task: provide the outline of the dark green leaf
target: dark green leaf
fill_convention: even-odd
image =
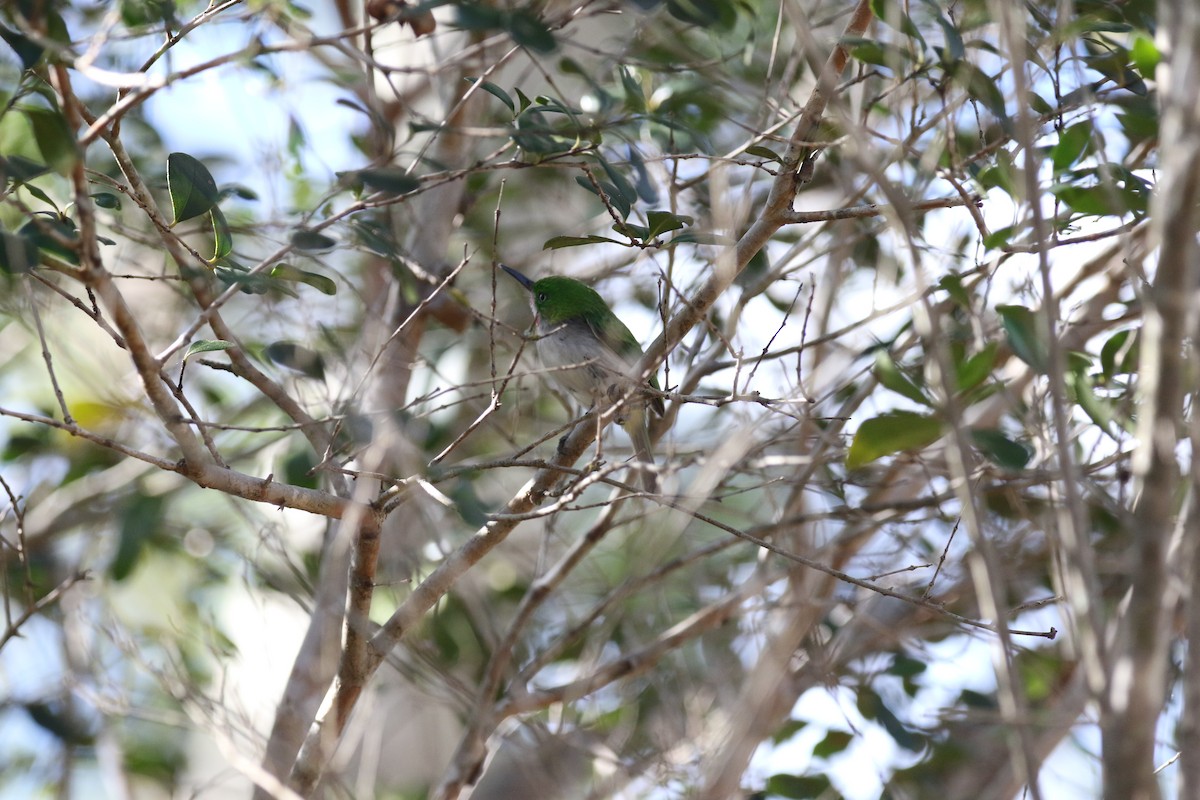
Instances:
[[[551,238],[544,243],[543,249],[559,249],[598,243],[610,243],[626,245],[626,243],[600,236],[594,235],[583,237],[560,236]]]
[[[1024,362],[1039,372],[1045,374],[1047,367],[1047,348],[1043,322],[1027,307],[1014,305],[1001,305],[996,308],[1000,316],[1007,340],[1014,353]]]
[[[38,247],[35,241],[29,236],[0,231],[0,271],[9,274],[17,274],[30,271],[38,265],[39,259]]]
[[[625,176],[605,159],[601,158],[600,163],[606,174],[612,182],[612,185],[625,203],[631,207],[637,200],[638,196],[634,187]]]
[[[920,449],[941,438],[942,428],[941,422],[930,416],[911,412],[897,411],[863,421],[854,436],[846,458],[847,468],[854,469],[870,463],[884,456],[903,451]]]
[[[958,391],[963,392],[968,391],[981,383],[990,375],[995,363],[998,352],[998,343],[992,342],[987,345],[978,353],[955,365],[956,369],[956,386]]]
[[[1013,471],[1019,471],[1027,465],[1032,455],[1032,451],[1024,445],[1014,441],[998,429],[990,429],[976,428],[971,430],[971,436],[975,445],[986,458],[1001,468]]]
[[[918,386],[902,373],[888,352],[882,348],[876,351],[874,373],[882,386],[922,405],[932,406],[932,402]]]
[[[5,157],[0,156],[0,182],[6,182],[10,180],[15,184],[24,183],[47,172],[49,168],[43,163],[34,161],[19,155],[13,155]]]
[[[0,25],[0,38],[12,48],[18,57],[24,70],[28,70],[36,66],[44,51],[43,47],[19,32],[10,29],[4,25]]]
[[[1006,117],[1005,98],[1003,93],[993,79],[972,63],[964,61],[959,63],[953,68],[952,75],[953,79],[966,90],[970,96],[981,103],[997,117],[1002,119]]]
[[[789,719],[771,736],[771,740],[776,744],[780,744],[790,739],[808,725],[806,721],[794,719]]]
[[[508,19],[506,28],[516,43],[537,53],[546,54],[554,52],[557,48],[557,42],[550,30],[537,14],[524,8],[517,8]]]
[[[694,223],[694,218],[686,215],[679,215],[669,212],[660,210],[647,212],[648,230],[645,239],[653,239],[669,232],[682,229]]]
[[[1062,132],[1057,143],[1051,150],[1051,160],[1056,173],[1062,172],[1074,165],[1084,154],[1088,148],[1094,128],[1089,120],[1071,126]]]
[[[776,774],[767,779],[765,790],[768,795],[786,798],[793,800],[813,800],[824,797],[831,788],[830,779],[826,775],[803,776],[784,774]]]
[[[462,3],[455,6],[457,14],[456,25],[466,30],[483,31],[503,29],[505,21],[505,15],[501,10],[481,3]]]
[[[321,233],[307,229],[302,228],[294,231],[290,238],[291,244],[300,250],[315,251],[330,250],[337,245],[337,241]]]
[[[511,96],[496,84],[489,81],[481,81],[480,88],[499,99],[516,115],[516,106]],[[467,80],[474,83],[480,80],[476,78],[468,78]]]
[[[267,277],[261,274],[249,274],[248,269],[243,266],[233,263],[228,259],[224,259],[214,267],[214,273],[219,280],[226,285],[237,285],[240,291],[245,294],[260,295],[265,294],[271,287],[271,282]]]
[[[626,67],[620,66],[618,70],[624,93],[626,109],[632,113],[639,114],[647,112],[645,97],[641,86]]]
[[[73,264],[79,264],[78,253],[71,245],[78,242],[78,232],[74,223],[71,219],[57,215],[51,216],[38,214],[35,219],[31,219],[18,231],[19,235],[30,239],[41,249],[54,254]]]
[[[155,535],[162,523],[164,501],[161,496],[149,496],[138,494],[122,511],[117,551],[109,568],[109,576],[116,582],[122,581],[131,574],[142,554],[146,543]]]
[[[292,342],[280,341],[268,345],[265,351],[268,358],[275,363],[316,379],[321,379],[324,375],[324,368],[323,359],[319,353]]]
[[[91,195],[94,202],[98,207],[113,210],[119,210],[121,207],[121,201],[119,196],[113,193],[107,192],[98,192]]]
[[[893,3],[888,0],[871,0],[870,5],[875,16],[883,22],[920,42],[924,47],[925,41],[918,28],[909,16],[903,12],[901,5]]]
[[[399,167],[380,167],[358,170],[356,174],[363,184],[369,188],[389,194],[397,196],[408,194],[420,188],[421,182],[419,178],[409,173],[406,169]]]
[[[60,111],[45,108],[30,106],[19,106],[19,110],[29,119],[38,148],[47,164],[57,172],[64,174],[70,170],[79,156],[74,135]]]
[[[854,735],[848,732],[836,731],[829,731],[822,741],[814,746],[812,753],[813,757],[828,758],[845,750],[854,739]]]
[[[219,199],[219,192],[211,173],[200,161],[185,153],[176,152],[169,155],[167,161],[167,171],[168,189],[172,202],[175,224],[208,212],[215,207]]]
[[[278,264],[271,269],[270,276],[277,279],[303,283],[313,287],[327,295],[335,295],[337,291],[337,285],[333,280],[323,275],[298,269],[288,264]]]
[[[1110,379],[1114,376],[1120,374],[1131,374],[1137,372],[1139,355],[1138,336],[1136,331],[1126,329],[1117,332],[1106,341],[1101,350],[1100,357],[1103,374]]]

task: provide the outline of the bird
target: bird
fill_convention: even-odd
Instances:
[[[547,276],[534,281],[512,267],[500,263],[501,268],[529,291],[538,335],[535,346],[539,358],[551,379],[587,408],[596,409],[615,403],[635,389],[635,382],[639,377],[632,372],[644,354],[636,338],[596,291],[582,282],[566,276]],[[632,440],[637,460],[651,467],[654,463],[649,435],[647,407],[662,417],[665,409],[657,377],[652,374],[618,411],[616,419]],[[642,470],[643,484],[648,492],[656,492],[657,483],[653,469]]]

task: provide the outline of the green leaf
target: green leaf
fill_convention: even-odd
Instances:
[[[108,192],[98,192],[91,194],[93,201],[98,207],[111,210],[119,210],[121,207],[121,201],[119,195]]]
[[[162,526],[164,499],[160,496],[149,496],[138,494],[122,511],[117,551],[109,568],[109,574],[113,581],[120,582],[131,574],[142,554],[146,544]]]
[[[39,150],[48,165],[61,174],[65,174],[73,167],[79,156],[74,135],[62,114],[58,110],[31,106],[18,106],[19,110],[28,118]]]
[[[770,149],[761,145],[753,145],[742,151],[747,155],[749,155],[780,163],[782,163],[782,157],[778,155]]]
[[[998,343],[992,342],[985,346],[984,349],[964,361],[956,364],[956,387],[958,391],[965,392],[976,387],[990,375],[995,363],[998,352]]]
[[[1074,370],[1067,375],[1066,384],[1074,400],[1091,420],[1102,430],[1108,434],[1112,435],[1112,426],[1116,413],[1111,403],[1096,394],[1091,381],[1085,370]]]
[[[0,155],[0,183],[4,183],[10,180],[16,185],[25,183],[47,172],[49,168],[44,164],[19,155],[10,155],[6,157]]]
[[[402,167],[391,167],[369,168],[358,170],[355,174],[364,185],[371,189],[396,196],[408,194],[420,188],[421,182],[419,178],[411,174]]]
[[[1102,370],[1105,377],[1110,379],[1117,374],[1132,374],[1137,372],[1139,355],[1138,334],[1136,330],[1126,329],[1117,332],[1106,341],[1101,350],[1100,357]]]
[[[996,429],[975,428],[970,431],[974,444],[987,459],[1003,469],[1014,471],[1022,470],[1028,463],[1032,456],[1032,451],[1026,446],[1012,440],[1000,430]]]
[[[319,251],[331,249],[337,245],[337,241],[321,233],[303,228],[294,231],[290,237],[291,244],[298,249],[309,251]]]
[[[633,114],[644,114],[647,109],[643,89],[627,67],[619,66],[618,71],[625,97],[625,108]]]
[[[855,434],[847,455],[846,465],[848,469],[854,469],[870,463],[884,456],[903,451],[920,449],[936,441],[942,434],[942,422],[931,416],[910,412],[896,411],[863,421]]]
[[[686,215],[679,215],[669,212],[660,210],[647,212],[648,229],[647,234],[644,238],[648,240],[656,238],[665,233],[682,229],[694,223],[694,218]]]
[[[923,745],[923,739],[907,728],[895,715],[874,690],[860,687],[857,706],[865,718],[877,721],[892,737],[898,745],[913,752],[919,751]]]
[[[538,15],[524,8],[520,8],[513,12],[507,20],[505,27],[516,43],[539,54],[549,54],[556,50],[558,45],[551,31]]]
[[[232,262],[228,259],[224,259],[214,266],[214,275],[225,285],[236,285],[243,294],[259,295],[265,294],[272,286],[268,278],[261,274],[249,274],[249,270],[245,267]]]
[[[480,88],[501,100],[510,110],[515,115],[517,112],[515,103],[509,94],[496,84],[489,81],[481,81],[477,78],[466,78],[467,81],[480,84]]]
[[[997,117],[1001,119],[1006,119],[1005,96],[993,79],[972,63],[964,61],[958,63],[952,71],[952,78],[965,89],[970,96],[981,103]]]
[[[790,719],[771,735],[771,740],[776,744],[780,744],[790,739],[806,727],[808,723],[804,720]]]
[[[1042,322],[1028,307],[1013,305],[999,305],[997,307],[1008,342],[1013,351],[1020,359],[1039,372],[1045,374],[1048,360],[1046,339]]]
[[[606,174],[612,182],[612,185],[620,195],[622,200],[630,207],[637,202],[638,196],[637,192],[632,183],[618,170],[609,163],[606,159],[600,158],[600,163]]]
[[[1162,56],[1153,39],[1144,32],[1139,32],[1135,35],[1130,52],[1131,60],[1141,74],[1144,79],[1151,79],[1155,77],[1155,71],[1161,60]]]
[[[219,199],[219,192],[211,173],[200,161],[185,153],[175,152],[168,155],[167,172],[168,190],[173,206],[174,224],[202,215],[215,207]]]
[[[796,800],[815,800],[826,796],[833,786],[826,775],[802,776],[783,774],[776,774],[769,777],[766,783],[765,790],[766,794]]]
[[[623,219],[628,216],[632,208],[630,203],[615,185],[604,181],[597,181],[613,207]],[[576,176],[575,181],[581,186],[599,198],[600,192],[586,176]]]
[[[966,290],[963,283],[962,276],[956,273],[948,273],[941,278],[938,282],[938,287],[946,291],[954,302],[965,309],[969,309],[971,305],[970,297]]]
[[[909,37],[918,40],[924,47],[925,41],[919,30],[910,17],[901,10],[901,5],[893,3],[888,0],[871,0],[870,6],[877,19],[900,31]]]
[[[1093,124],[1089,121],[1084,121],[1068,127],[1060,136],[1058,141],[1049,152],[1055,173],[1061,173],[1077,163],[1087,150],[1093,133]]]
[[[237,346],[232,342],[221,340],[198,340],[189,345],[183,356],[182,360],[187,361],[191,356],[202,353],[228,350]]]
[[[28,70],[36,66],[44,51],[43,47],[19,32],[10,29],[4,25],[0,25],[0,38],[11,47],[18,57],[24,70]]]
[[[965,58],[965,49],[961,33],[937,6],[931,3],[929,8],[936,14],[937,22],[942,29],[945,46],[945,51],[951,60],[956,61]]]
[[[854,735],[848,732],[838,731],[829,731],[822,741],[814,746],[812,753],[813,757],[828,758],[845,750],[854,739]]]
[[[267,346],[265,353],[270,360],[280,365],[296,371],[313,378],[320,379],[324,377],[324,368],[323,359],[319,353],[292,342],[278,341]]]
[[[287,264],[278,264],[271,269],[270,276],[277,279],[302,283],[313,287],[327,295],[335,295],[337,291],[337,285],[333,280],[321,274],[304,271]]]
[[[598,243],[612,243],[622,245],[627,245],[627,243],[605,237],[594,235],[590,235],[585,237],[580,237],[562,236],[554,237],[546,241],[543,246],[544,250],[566,248]]]
[[[78,253],[68,244],[79,242],[78,232],[73,221],[69,218],[58,215],[39,214],[36,219],[31,219],[18,230],[18,234],[31,240],[41,249],[54,254],[73,264],[79,264]]]
[[[888,352],[881,348],[875,353],[875,366],[874,373],[881,385],[921,405],[932,406],[932,402],[919,387],[901,372]]]
[[[29,236],[0,231],[0,271],[11,275],[27,272],[35,268],[39,261],[39,255],[37,243]]]
[[[220,208],[214,205],[209,212],[210,219],[214,234],[214,253],[211,259],[210,263],[229,255],[233,247],[232,233],[225,217]]]

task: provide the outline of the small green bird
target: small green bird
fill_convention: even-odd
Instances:
[[[643,354],[637,340],[596,291],[578,280],[561,276],[549,276],[533,281],[515,269],[501,263],[500,267],[530,291],[538,335],[536,350],[550,377],[584,406],[594,408],[620,400],[633,386],[632,370]],[[665,412],[661,395],[646,392],[633,395],[618,413],[617,420],[631,438],[638,461],[653,465],[646,408],[650,407],[660,416]],[[647,491],[656,491],[656,480],[653,471],[644,470],[642,479]],[[658,392],[660,386],[653,374],[644,385]]]

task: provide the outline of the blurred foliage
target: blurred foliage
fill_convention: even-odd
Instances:
[[[161,369],[227,466],[263,480],[327,491],[339,469],[382,473],[399,494],[397,533],[385,539],[373,617],[379,621],[528,479],[524,458],[549,456],[566,416],[523,365],[500,383],[524,343],[525,300],[486,268],[494,257],[595,280],[646,342],[726,257],[761,205],[816,67],[837,38],[844,2],[806,1],[803,25],[762,0],[637,0],[576,9],[452,2],[436,35],[445,52],[486,54],[460,77],[458,57],[390,73],[392,96],[369,70],[386,58],[419,65],[410,38],[378,48],[375,63],[331,47],[298,54],[270,44],[339,25],[300,3],[262,0],[212,16],[204,3],[129,0],[112,17],[99,4],[19,0],[0,9],[0,342],[0,470],[15,502],[2,521],[7,601],[24,610],[81,570],[91,575],[68,608],[50,603],[26,637],[5,642],[6,672],[29,672],[39,648],[56,656],[25,680],[3,678],[9,699],[0,726],[19,729],[18,707],[42,730],[39,746],[5,753],[0,773],[68,783],[40,752],[55,749],[74,770],[95,769],[101,733],[115,743],[124,773],[163,796],[184,793],[197,742],[217,731],[257,748],[270,723],[223,694],[227,683],[250,695],[248,647],[293,650],[244,622],[280,605],[305,620],[327,533],[324,521],[200,489],[138,453],[173,464],[180,456],[144,394],[110,318],[76,272],[93,244],[157,353],[185,335]],[[1051,596],[1046,422],[1049,330],[1028,254],[1041,244],[1024,206],[1032,183],[1049,215],[1050,249],[1089,235],[1103,245],[1133,233],[1148,215],[1158,133],[1153,2],[1090,2],[1025,4],[1028,96],[1018,97],[991,1],[873,3],[879,22],[850,48],[851,70],[815,141],[815,176],[802,195],[805,209],[891,204],[892,212],[786,227],[667,362],[669,387],[714,401],[758,391],[770,403],[686,404],[657,452],[660,465],[705,516],[834,564],[833,544],[846,543],[855,576],[914,570],[914,594],[937,576],[933,594],[956,614],[978,616],[963,564],[969,548],[939,446],[965,412],[986,418],[967,426],[989,535],[1005,553],[1011,606]],[[630,505],[518,635],[499,693],[558,685],[643,649],[675,625],[760,576],[764,587],[725,624],[675,648],[639,674],[563,705],[557,725],[601,736],[632,785],[696,786],[703,764],[672,748],[701,741],[707,712],[735,699],[780,608],[789,567],[700,519]],[[908,617],[897,624],[910,644],[852,625],[870,603],[846,585],[818,599],[820,623],[792,678],[808,692],[847,689],[850,732],[782,714],[776,742],[808,737],[809,766],[789,773],[772,766],[750,789],[765,797],[838,797],[840,769],[864,756],[861,730],[883,731],[901,755],[872,767],[895,797],[958,783],[981,751],[1004,752],[993,687],[947,694],[930,669],[976,647],[966,631]],[[609,495],[599,485],[490,558],[428,617],[390,666],[463,721],[476,709],[474,692],[537,579],[580,539]],[[1114,557],[1101,563],[1108,600],[1119,598],[1128,579],[1118,557],[1129,535],[1126,458],[1140,329],[1132,278],[1120,276],[1096,328],[1070,339],[1066,381],[1092,537]],[[214,94],[190,110],[108,85],[77,59],[96,41],[95,69],[255,87],[263,120],[233,120]],[[1018,676],[1032,712],[1050,714],[1074,667],[1058,642],[1020,641]],[[284,405],[231,367],[234,348],[308,414],[330,443],[322,452]],[[473,98],[461,120],[409,74],[428,69]],[[99,230],[85,243],[69,176],[85,167]],[[428,764],[379,779],[381,794],[435,782],[444,764]],[[921,477],[891,507],[880,487],[914,461]],[[120,127],[81,147],[82,130],[121,105]],[[433,257],[416,258],[418,237],[434,235],[428,213],[450,224]],[[199,315],[222,293],[233,342]],[[917,333],[919,297],[937,313],[940,338]],[[470,159],[445,162],[448,132],[471,139]],[[380,353],[388,336],[415,344],[401,367]],[[65,106],[58,68],[71,74],[84,122]],[[468,186],[454,208],[438,207],[439,191],[459,177]],[[713,471],[712,453],[742,441],[732,469]],[[124,171],[140,175],[158,207],[150,214]],[[379,398],[367,384],[400,375],[404,384]],[[1031,151],[1016,139],[1019,114],[1035,129]],[[259,135],[260,154],[229,141],[247,130]],[[1013,622],[1042,631],[1055,616],[1028,614]],[[625,441],[609,436],[603,458],[619,464]],[[977,195],[985,212],[977,225],[959,200]],[[183,75],[185,63],[221,56],[218,67]],[[161,55],[188,19],[177,62]],[[501,410],[468,434],[497,390]],[[179,263],[163,246],[173,236],[192,258]],[[370,468],[369,444],[383,440],[389,452]],[[941,198],[946,207],[925,212],[911,204]],[[1064,302],[1094,310],[1082,289]]]

